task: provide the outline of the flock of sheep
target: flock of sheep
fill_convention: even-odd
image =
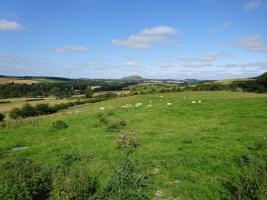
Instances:
[[[121,108],[128,108],[134,106],[130,104],[126,104],[126,105],[121,106]],[[194,100],[193,99],[192,104],[201,103],[203,102],[200,100]],[[134,107],[138,108],[139,107],[143,105],[143,104],[139,102],[135,104]],[[148,107],[152,107],[152,102],[150,99],[149,103],[151,103],[146,106]],[[105,105],[104,107],[101,107],[98,109],[102,111],[105,110]],[[173,104],[169,102],[165,104],[167,105],[168,106],[172,105]],[[160,96],[160,98],[162,98],[165,96]],[[186,99],[186,97],[183,97],[183,99]],[[162,101],[164,100],[159,100]]]

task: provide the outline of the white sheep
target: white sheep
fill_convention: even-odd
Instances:
[[[142,104],[143,103],[136,103],[135,107],[140,107]]]

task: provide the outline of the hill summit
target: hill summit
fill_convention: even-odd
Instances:
[[[136,81],[140,81],[145,79],[140,76],[136,75],[130,75],[132,76],[127,76],[122,78],[122,80]]]

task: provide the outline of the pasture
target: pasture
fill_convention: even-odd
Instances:
[[[102,184],[106,181],[105,179],[117,165],[123,154],[115,148],[114,141],[120,131],[136,130],[139,146],[131,156],[139,162],[141,167],[150,175],[151,189],[150,196],[154,199],[220,199],[220,193],[222,189],[222,180],[235,174],[241,169],[236,160],[245,157],[252,158],[259,162],[264,162],[267,155],[267,94],[261,94],[230,92],[180,92],[160,94],[141,95],[119,98],[97,103],[77,106],[59,112],[55,114],[15,121],[7,121],[5,127],[0,128],[0,164],[19,155],[26,155],[43,166],[55,166],[59,161],[60,156],[64,154],[74,154],[91,155],[91,161],[83,165],[98,174]],[[121,120],[125,120],[125,125],[111,132],[101,122],[101,117],[110,122],[115,122]],[[63,120],[69,127],[58,131],[51,129],[52,124],[56,120]],[[12,151],[12,148],[27,147],[19,151]]]

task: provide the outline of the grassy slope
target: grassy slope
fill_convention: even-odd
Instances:
[[[99,108],[105,105],[107,109],[102,114],[110,120],[125,119],[128,123],[124,130],[135,129],[137,132],[140,146],[133,156],[139,160],[147,172],[160,171],[152,176],[153,183],[153,194],[158,190],[162,191],[164,196],[185,199],[217,199],[220,186],[220,179],[225,176],[234,173],[237,168],[233,161],[233,157],[248,154],[257,154],[258,159],[267,154],[266,150],[261,149],[256,152],[249,149],[259,142],[266,142],[267,134],[267,95],[261,95],[245,93],[217,92],[185,92],[187,93],[160,94],[128,97],[75,107],[56,114],[31,119],[21,122],[16,126],[11,124],[9,128],[0,128],[0,162],[11,159],[16,155],[25,153],[41,164],[48,165],[56,164],[60,155],[66,153],[89,153],[95,156],[87,166],[93,169],[104,180],[111,170],[115,166],[121,155],[116,149],[113,142],[117,134],[107,132],[105,127],[99,123]],[[64,130],[58,131],[51,130],[50,123],[57,119],[63,119],[70,127]],[[11,149],[16,146],[29,146],[30,148],[22,152],[12,152]],[[140,108],[120,108],[126,104],[134,104],[138,102],[144,103]],[[190,100],[200,100],[204,102],[200,104],[192,104]],[[111,110],[114,115],[107,115]],[[150,108],[145,106],[152,103]],[[171,102],[170,107],[165,104]]]

